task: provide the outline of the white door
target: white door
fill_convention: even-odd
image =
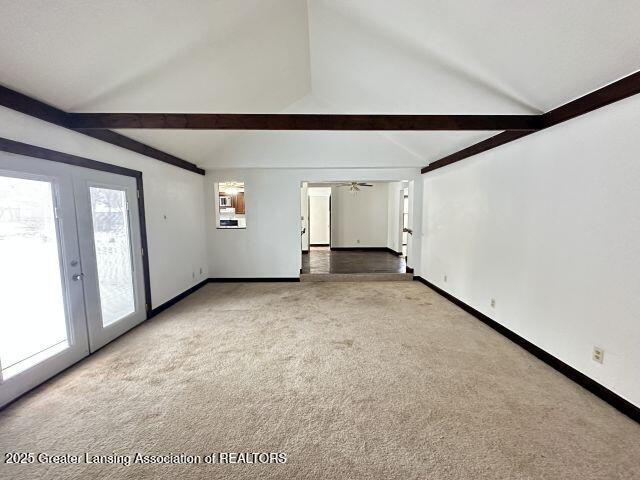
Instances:
[[[136,180],[132,177],[0,152],[0,407],[81,359],[144,320],[146,316],[145,292]]]
[[[73,174],[80,246],[90,347],[93,352],[141,322],[146,318],[142,256],[142,249],[137,198],[137,188],[135,178],[111,173],[75,167]]]
[[[67,171],[58,164],[16,155],[0,153],[0,406],[25,392],[81,359],[89,353],[88,345],[83,287],[72,181]]]
[[[309,197],[309,207],[310,211],[309,216],[309,225],[310,245],[330,245],[330,196],[322,196],[314,195]]]

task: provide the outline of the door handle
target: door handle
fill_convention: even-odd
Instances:
[[[80,274],[75,274],[72,276],[72,280],[75,281],[81,280],[84,275],[83,273],[78,273]]]

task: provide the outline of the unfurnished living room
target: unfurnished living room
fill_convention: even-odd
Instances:
[[[634,0],[482,0],[0,0],[0,479],[48,479],[639,479],[640,473],[640,3]]]

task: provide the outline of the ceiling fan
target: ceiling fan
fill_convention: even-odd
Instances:
[[[354,193],[360,191],[360,187],[372,187],[373,185],[363,182],[358,182],[352,181],[354,182],[348,182],[342,183],[335,185],[338,187],[349,187],[349,191]]]

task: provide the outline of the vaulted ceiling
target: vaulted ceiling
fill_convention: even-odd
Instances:
[[[0,84],[72,112],[179,112],[420,113],[523,114],[544,112],[639,69],[640,9],[632,0],[503,1],[379,0],[108,0],[97,2],[89,0],[0,0]],[[121,133],[207,168],[222,167],[347,167],[420,166],[495,134],[491,132],[252,132],[125,130]]]

